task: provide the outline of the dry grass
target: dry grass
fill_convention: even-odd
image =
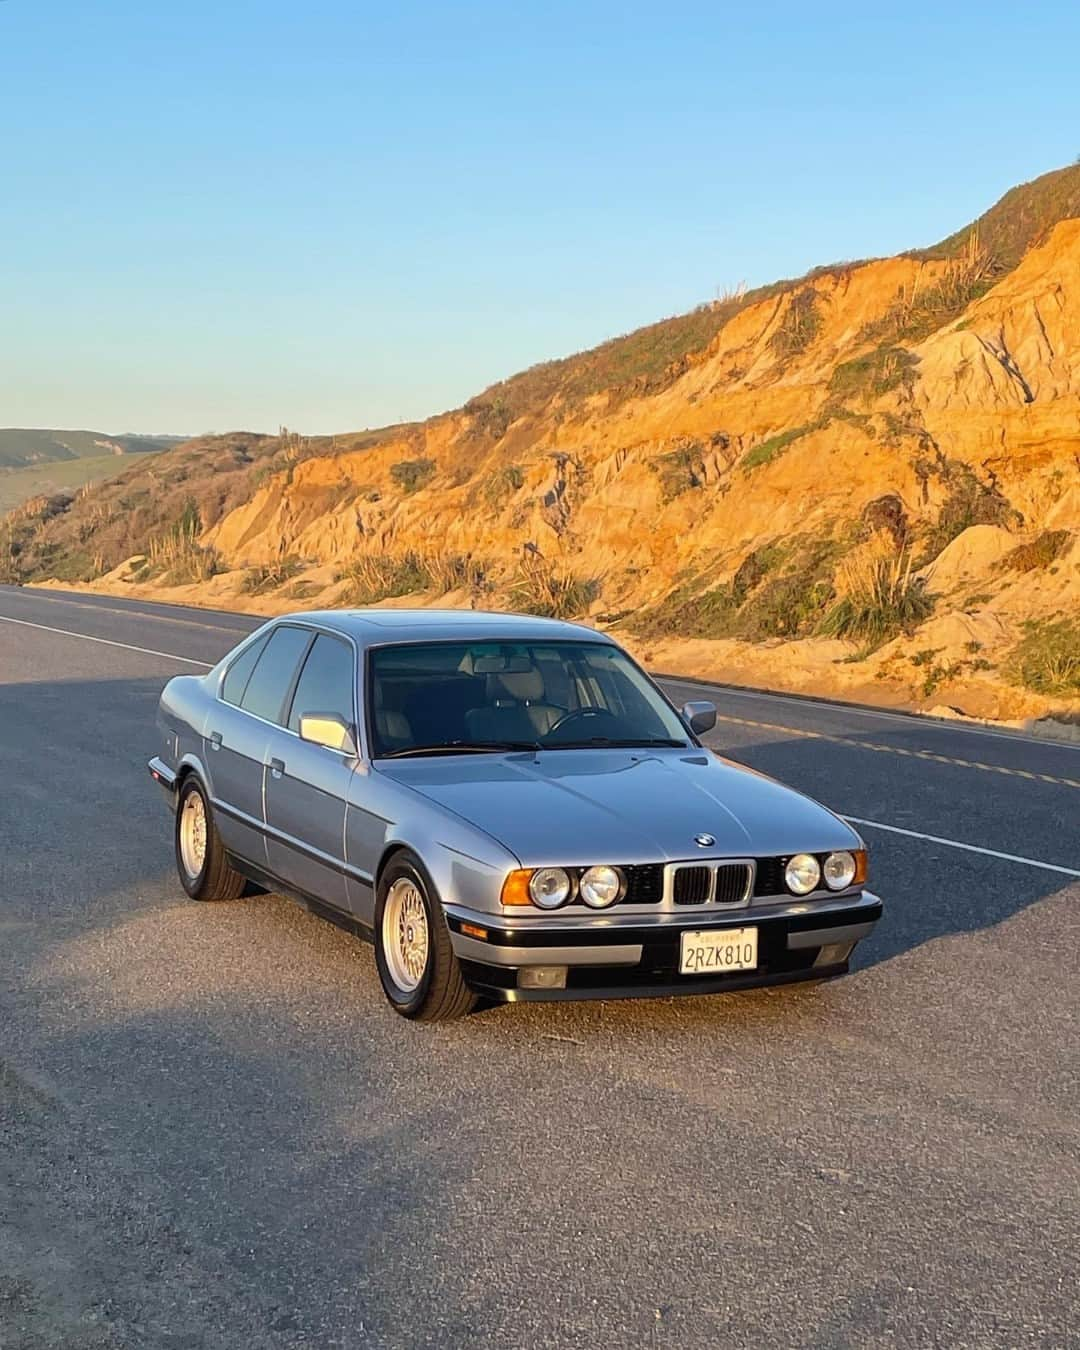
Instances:
[[[285,557],[273,563],[255,566],[249,569],[242,584],[243,593],[254,595],[264,594],[277,589],[293,579],[301,569],[301,561],[294,557]]]
[[[398,555],[363,555],[353,560],[337,576],[337,580],[347,580],[351,583],[343,597],[346,603],[361,606],[375,604],[384,600],[418,592],[441,594],[456,590],[467,589],[475,594],[490,589],[487,564],[468,555],[413,549]]]
[[[381,601],[428,589],[431,583],[430,574],[419,554],[411,550],[399,556],[381,555],[363,555],[353,560],[338,575],[337,580],[348,580],[350,584],[343,598],[345,603],[358,606],[375,604]]]
[[[438,593],[445,593],[456,590],[465,589],[476,593],[491,588],[488,579],[489,565],[468,555],[453,554],[442,552],[432,552],[423,555],[423,564],[431,580],[431,588]]]
[[[820,293],[812,286],[807,286],[794,294],[777,329],[770,339],[770,346],[779,359],[785,359],[799,354],[807,349],[817,336],[822,326]]]
[[[395,484],[406,494],[415,492],[428,483],[436,472],[436,463],[427,457],[413,460],[401,461],[391,466],[390,475]]]
[[[1001,265],[981,241],[978,229],[974,227],[968,232],[966,241],[946,263],[945,268],[925,284],[921,265],[909,288],[901,290],[885,315],[866,327],[861,335],[865,339],[888,337],[891,341],[920,340],[959,316],[969,304],[989,290],[1002,270]]]
[[[914,560],[910,550],[898,549],[892,535],[882,530],[840,562],[833,579],[838,599],[822,620],[821,631],[825,635],[879,645],[902,632],[908,632],[929,616],[933,608],[933,599],[926,593],[924,580],[913,575]]]
[[[1067,618],[1056,621],[1028,621],[1025,625],[1025,635],[1012,651],[1008,668],[1010,676],[1025,687],[1046,695],[1080,696],[1080,624]]]
[[[599,592],[599,582],[596,578],[583,579],[544,558],[537,550],[526,549],[520,561],[518,575],[511,590],[511,600],[516,608],[525,612],[553,618],[566,619],[579,617],[585,613]]]
[[[1003,557],[1001,564],[1002,569],[1024,573],[1049,568],[1068,548],[1071,538],[1070,532],[1066,530],[1045,531],[1032,541],[1019,545]]]
[[[159,575],[163,584],[170,585],[194,584],[207,581],[223,569],[222,560],[215,549],[198,544],[198,536],[201,532],[201,523],[197,507],[190,500],[185,505],[179,520],[164,534],[151,539],[146,556],[147,560],[146,569],[148,575]]]

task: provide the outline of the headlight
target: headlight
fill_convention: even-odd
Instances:
[[[809,854],[802,853],[792,856],[785,867],[785,881],[790,891],[797,895],[807,895],[816,888],[821,878],[821,870],[816,858]]]
[[[544,909],[554,909],[565,903],[569,899],[572,889],[571,879],[567,872],[560,868],[541,868],[533,873],[528,886],[530,897],[534,904]]]
[[[582,874],[579,885],[579,889],[582,900],[591,907],[599,909],[611,905],[618,899],[622,886],[620,874],[611,866],[594,866],[589,868]]]
[[[852,853],[845,851],[830,853],[825,861],[823,870],[825,879],[829,888],[837,891],[845,889],[853,883],[856,875],[856,861]]]

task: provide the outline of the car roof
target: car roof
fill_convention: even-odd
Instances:
[[[591,640],[616,644],[606,635],[584,625],[530,615],[469,610],[434,609],[366,608],[299,612],[278,616],[275,623],[292,621],[311,623],[349,635],[362,647],[421,641],[462,641]]]

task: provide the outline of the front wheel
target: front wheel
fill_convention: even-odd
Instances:
[[[478,999],[466,984],[451,944],[449,932],[433,886],[419,860],[409,853],[400,853],[391,860],[379,880],[375,916],[376,963],[386,997],[394,1009],[403,1016],[417,1021],[442,1021],[460,1017],[471,1011]]]
[[[201,783],[192,776],[181,785],[175,820],[175,850],[177,866],[181,881],[188,895],[199,901],[220,901],[238,898],[244,889],[245,880],[229,863]]]

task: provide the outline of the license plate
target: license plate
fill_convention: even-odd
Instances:
[[[680,974],[721,974],[735,971],[755,969],[758,963],[758,930],[755,926],[742,928],[705,931],[686,931],[681,934]]]

